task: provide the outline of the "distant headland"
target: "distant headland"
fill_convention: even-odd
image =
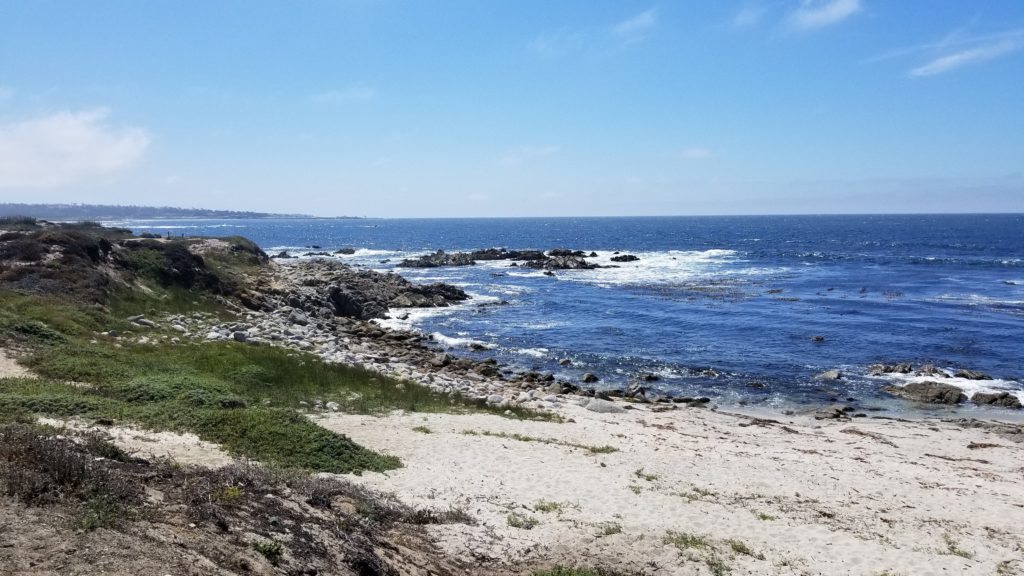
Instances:
[[[0,216],[24,216],[50,220],[96,220],[100,221],[138,219],[252,219],[275,218],[314,218],[314,216],[302,214],[284,214],[243,211],[201,209],[193,208],[136,206],[132,205],[59,204],[58,204],[0,203]],[[341,215],[339,218],[356,218]]]

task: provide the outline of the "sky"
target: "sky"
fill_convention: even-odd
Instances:
[[[1024,212],[1024,1],[710,0],[644,2],[595,0],[331,0],[273,1],[0,0],[0,202],[108,203],[380,217],[539,216],[953,212]]]

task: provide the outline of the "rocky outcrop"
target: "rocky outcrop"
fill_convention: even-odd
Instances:
[[[904,386],[886,386],[882,390],[890,394],[912,401],[921,403],[954,405],[962,403],[967,398],[960,388],[947,384],[930,381],[910,383]]]
[[[480,261],[513,260],[527,261],[534,260],[542,260],[546,258],[545,254],[541,251],[537,250],[507,250],[503,248],[488,248],[490,249],[479,250],[468,253],[472,259]]]
[[[631,262],[640,260],[640,258],[634,255],[624,254],[626,255],[620,255],[611,257],[611,261],[620,263],[625,262]]]
[[[899,363],[897,364],[874,364],[869,367],[869,374],[872,376],[877,376],[887,374],[908,374],[913,371],[911,363]]]
[[[958,378],[963,378],[973,380],[993,380],[992,376],[985,373],[979,371],[973,370],[962,369],[954,373],[954,376]]]
[[[276,291],[268,290],[263,292],[271,298],[264,307],[274,308],[284,306],[299,309],[311,317],[326,318],[336,316],[366,320],[385,317],[389,308],[410,307],[442,307],[469,299],[468,295],[459,288],[445,284],[417,285],[395,274],[386,274],[368,270],[357,270],[346,265],[326,260],[314,261],[294,262],[280,268],[280,274],[291,281],[285,283],[288,288]]]
[[[1014,409],[1022,409],[1022,403],[1018,397],[1008,392],[1001,392],[993,393],[977,392],[971,397],[970,401],[977,405],[983,405],[1000,407]]]
[[[475,260],[468,253],[456,253],[450,254],[439,249],[436,253],[424,255],[413,259],[403,259],[397,266],[403,268],[428,268],[458,266],[470,266],[476,264]]]
[[[532,268],[545,270],[549,271],[554,270],[579,270],[600,268],[599,265],[587,262],[582,256],[574,255],[553,255],[543,260],[530,261],[523,265]]]

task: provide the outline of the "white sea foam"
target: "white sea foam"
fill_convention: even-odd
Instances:
[[[968,398],[977,392],[992,393],[1008,392],[1016,396],[1024,403],[1024,383],[1013,380],[994,379],[990,380],[973,380],[964,378],[948,377],[944,378],[935,376],[904,374],[886,374],[875,378],[888,381],[894,385],[901,386],[917,382],[936,382],[953,385],[961,389]],[[946,372],[955,373],[955,369],[947,367]]]
[[[496,348],[494,344],[468,338],[451,337],[439,332],[435,332],[430,335],[432,339],[444,348],[460,348],[483,347],[489,349]]]
[[[548,355],[550,349],[544,348],[522,348],[518,349],[513,349],[512,352],[519,354],[529,356],[537,358],[543,358]]]

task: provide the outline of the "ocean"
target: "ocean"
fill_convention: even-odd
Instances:
[[[711,396],[719,405],[761,407],[772,410],[852,399],[887,410],[913,409],[881,392],[882,386],[924,378],[907,375],[869,376],[870,364],[903,362],[986,371],[994,380],[943,379],[968,392],[1010,390],[1024,400],[1024,215],[1012,215],[878,215],[596,218],[176,220],[112,222],[138,232],[249,237],[271,254],[355,248],[355,254],[336,256],[343,262],[382,271],[394,271],[414,281],[455,283],[474,296],[467,304],[446,308],[396,311],[384,324],[415,329],[432,335],[436,346],[474,357],[494,357],[517,368],[547,371],[576,382],[587,371],[600,377],[597,387],[621,388],[644,373],[660,377],[646,386],[678,394]],[[640,258],[611,268],[558,272],[553,277],[503,261],[481,262],[476,266],[423,269],[395,268],[400,260],[440,249],[451,252],[488,248],[535,249],[571,248],[599,254],[589,260],[607,266],[616,252]],[[833,368],[842,371],[843,379],[823,382],[814,375]],[[1000,410],[964,406],[958,412],[994,414]]]

